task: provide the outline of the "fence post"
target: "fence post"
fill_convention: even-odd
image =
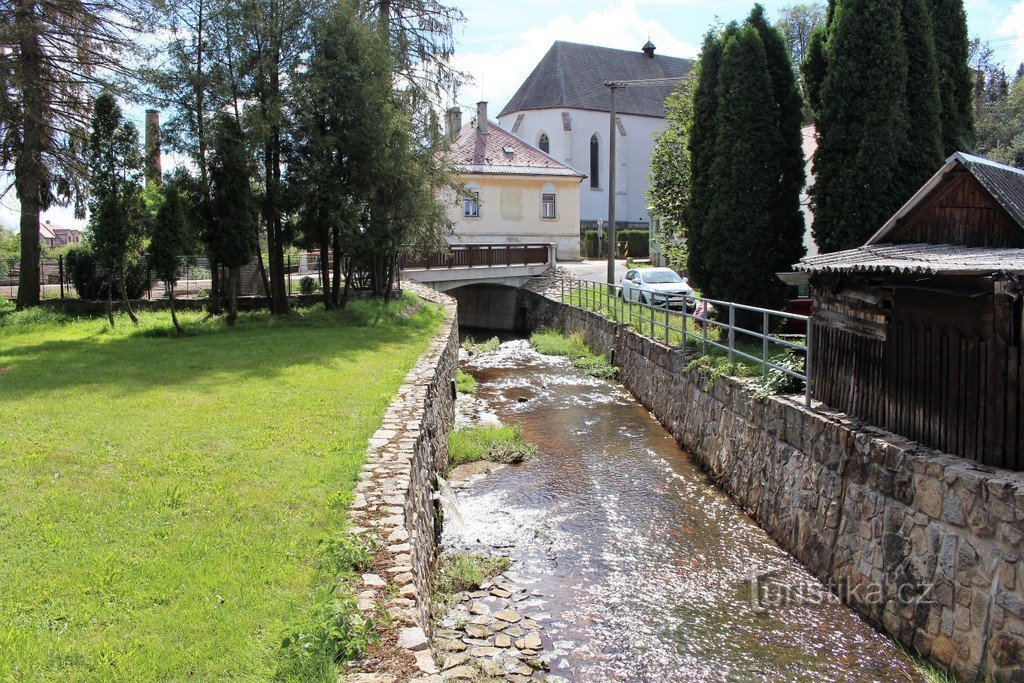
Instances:
[[[666,302],[665,313],[665,342],[666,346],[671,346],[670,341],[669,327],[670,321],[669,307]]]
[[[656,340],[657,338],[655,330],[655,314],[654,299],[652,294],[650,302],[650,336],[652,340]]]
[[[708,315],[707,308],[709,304],[705,300],[702,315],[702,334],[701,351],[702,355],[707,355],[707,336],[709,316]]]
[[[766,310],[763,314],[762,341],[762,375],[767,376],[768,341],[769,319],[769,315]]]
[[[812,359],[813,337],[813,323],[810,317],[806,322],[806,334],[805,371],[805,402],[808,408],[812,406]]]
[[[58,258],[59,282],[60,282],[60,298],[63,299],[65,298],[64,271],[63,255],[59,255]]]
[[[147,274],[147,299],[152,300],[152,282],[151,267],[147,258],[147,266],[146,270]]]
[[[728,360],[731,365],[734,359],[735,326],[735,306],[730,302],[729,305],[729,317],[728,340]]]
[[[291,253],[290,250],[288,254],[287,275],[287,292],[290,297],[292,293],[292,266]]]

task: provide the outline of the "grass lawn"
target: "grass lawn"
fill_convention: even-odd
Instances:
[[[338,570],[319,548],[345,536],[346,510],[367,443],[407,371],[425,349],[443,314],[408,298],[388,305],[358,301],[338,315],[311,308],[286,320],[271,320],[264,314],[243,314],[234,329],[196,313],[180,314],[189,336],[173,338],[168,313],[144,313],[138,330],[122,316],[113,332],[102,319],[63,320],[42,312],[0,314],[0,679],[131,680],[337,678],[332,662],[313,662],[301,672],[281,643],[286,634],[321,629],[340,596]]]

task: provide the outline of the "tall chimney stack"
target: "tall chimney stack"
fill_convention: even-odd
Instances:
[[[477,128],[483,133],[487,132],[488,119],[487,116],[487,101],[481,101],[477,103]]]
[[[448,137],[453,141],[457,138],[462,127],[462,111],[460,106],[454,106],[447,110],[447,120],[446,124]]]
[[[162,176],[161,161],[161,149],[160,132],[159,111],[152,109],[147,109],[145,117],[145,175],[147,184],[151,183],[160,184]]]

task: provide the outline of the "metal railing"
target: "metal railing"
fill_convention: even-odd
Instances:
[[[550,262],[551,254],[551,244],[465,244],[452,245],[448,251],[429,255],[424,257],[402,257],[401,267],[408,270],[465,267],[513,266],[526,265],[544,265]]]
[[[635,288],[627,294],[621,286],[586,280],[568,283],[563,279],[559,281],[561,302],[599,313],[616,322],[627,324],[640,334],[671,347],[678,346],[684,353],[690,344],[704,356],[714,351],[724,352],[730,364],[740,359],[760,365],[763,374],[775,370],[804,383],[804,400],[808,407],[812,402],[813,325],[809,316],[697,296],[648,294],[642,298]],[[776,362],[772,349],[781,349],[804,358],[803,372]],[[783,335],[771,332],[784,324],[799,325],[804,329],[804,335]],[[741,326],[737,321],[738,317],[761,322],[761,330]],[[747,339],[760,341],[760,354],[751,352],[750,344],[742,343]]]

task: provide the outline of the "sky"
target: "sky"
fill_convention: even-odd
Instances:
[[[660,54],[695,58],[704,33],[715,23],[742,19],[749,13],[753,0],[534,0],[455,0],[454,5],[460,8],[468,20],[456,30],[455,66],[472,76],[473,82],[463,87],[454,101],[470,113],[479,100],[488,100],[492,118],[500,111],[556,39],[638,51],[649,37]],[[1024,59],[1024,0],[966,0],[970,34],[991,42],[997,58],[1012,72]],[[82,227],[81,221],[74,220],[71,210],[55,206],[43,218],[71,227]],[[16,202],[6,197],[0,208],[0,225],[17,227]],[[780,9],[795,0],[761,0],[771,18],[776,19]],[[137,114],[141,131],[141,107]]]

